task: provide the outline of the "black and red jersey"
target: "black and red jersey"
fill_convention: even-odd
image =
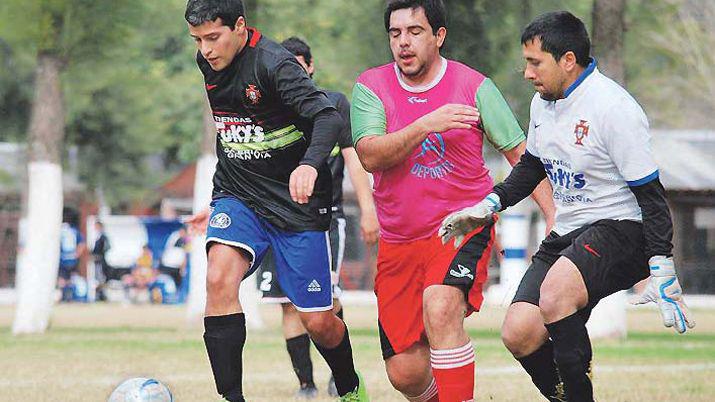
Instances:
[[[308,204],[302,205],[292,201],[289,191],[289,177],[299,164],[305,164],[306,151],[311,143],[315,118],[322,111],[335,108],[324,92],[319,90],[292,54],[275,42],[263,37],[259,31],[250,27],[248,43],[225,69],[215,72],[199,52],[196,60],[204,76],[206,88],[217,129],[217,150],[218,162],[213,180],[215,197],[233,195],[262,217],[280,229],[294,231],[325,230],[329,228],[332,194],[330,172],[323,159],[313,166],[319,171],[314,191]]]
[[[325,90],[328,97],[343,119],[344,124],[338,133],[337,138],[337,142],[328,159],[328,164],[331,174],[333,183],[332,196],[332,212],[339,217],[343,217],[343,185],[345,162],[341,152],[343,148],[353,147],[350,120],[350,104],[345,95],[340,92]]]

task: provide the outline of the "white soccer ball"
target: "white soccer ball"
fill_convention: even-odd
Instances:
[[[123,382],[113,391],[107,402],[173,402],[173,397],[168,387],[155,379],[147,378],[132,378]]]

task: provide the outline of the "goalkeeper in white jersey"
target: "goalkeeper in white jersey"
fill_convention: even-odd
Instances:
[[[567,11],[541,15],[524,30],[521,40],[526,63],[525,78],[532,82],[537,92],[532,100],[526,152],[505,181],[494,187],[493,192],[478,204],[448,216],[439,230],[444,242],[456,240],[488,221],[493,214],[516,204],[529,195],[545,177],[551,182],[556,210],[555,225],[534,256],[506,316],[502,332],[504,343],[528,373],[539,390],[549,401],[590,402],[594,399],[590,375],[592,350],[585,324],[594,306],[604,297],[633,285],[650,275],[650,283],[639,303],[656,302],[665,325],[682,333],[695,325],[683,300],[672,257],[672,223],[657,167],[652,156],[647,118],[639,105],[627,91],[598,71],[597,62],[590,55],[590,41],[584,23]]]

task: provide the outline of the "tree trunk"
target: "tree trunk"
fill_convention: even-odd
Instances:
[[[204,123],[201,144],[201,153],[196,163],[196,171],[194,187],[193,212],[195,214],[205,210],[210,204],[213,186],[212,179],[215,169],[216,161],[215,149],[217,130],[207,99],[204,103],[203,119]],[[207,264],[207,257],[204,245],[206,239],[205,234],[194,234],[192,238],[192,249],[190,259],[190,274],[189,291],[187,305],[187,321],[192,324],[200,324],[203,316],[206,302],[206,291],[205,287]]]
[[[624,39],[625,27],[625,0],[594,0],[592,17],[593,23],[592,43],[593,47],[593,53],[599,63],[599,69],[606,75],[625,87]],[[626,312],[627,302],[626,292],[622,291],[603,299],[594,309],[588,324],[588,329],[592,338],[625,338],[627,334]]]
[[[63,63],[57,56],[50,54],[39,54],[36,72],[35,91],[29,130],[28,183],[29,187],[24,246],[21,250],[23,257],[17,271],[17,305],[13,333],[42,333],[47,329],[54,300],[53,296],[58,273],[60,236],[63,201],[62,183],[61,148],[64,135],[64,114],[60,78]]]
[[[531,0],[521,0],[521,11],[520,15],[521,21],[521,31],[531,22],[532,18],[532,4]]]
[[[258,26],[257,22],[259,6],[259,0],[245,0],[244,3],[246,18],[249,23],[248,26]]]
[[[625,18],[625,4],[626,0],[594,0],[592,16],[593,24],[592,42],[594,55],[598,60],[599,64],[599,68],[603,73],[611,78],[625,87],[626,79],[625,73],[624,50]]]

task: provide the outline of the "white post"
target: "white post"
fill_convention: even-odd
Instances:
[[[500,225],[498,235],[503,253],[503,258],[500,267],[500,281],[498,285],[491,286],[487,292],[491,303],[501,305],[508,305],[514,297],[518,286],[528,266],[527,253],[530,231],[530,218],[527,205],[520,204],[505,211],[500,217]]]
[[[594,309],[587,324],[588,333],[591,338],[601,338],[624,339],[627,335],[627,316],[626,312],[627,306],[627,291],[620,291],[601,300]]]
[[[207,258],[205,248],[205,235],[192,235],[191,245],[190,264],[191,264],[189,290],[187,301],[187,319],[190,324],[199,324],[203,316],[206,302],[206,291],[205,286],[206,280]],[[198,160],[196,166],[196,174],[194,186],[193,213],[197,213],[207,208],[210,204],[213,186],[212,179],[215,169],[217,158],[212,154],[204,154]]]
[[[60,235],[62,220],[63,197],[62,186],[62,167],[57,164],[43,161],[28,163],[29,182],[28,203],[25,242],[16,275],[17,303],[13,330],[14,334],[42,333],[47,329],[54,301],[53,297],[58,273],[60,253]]]

